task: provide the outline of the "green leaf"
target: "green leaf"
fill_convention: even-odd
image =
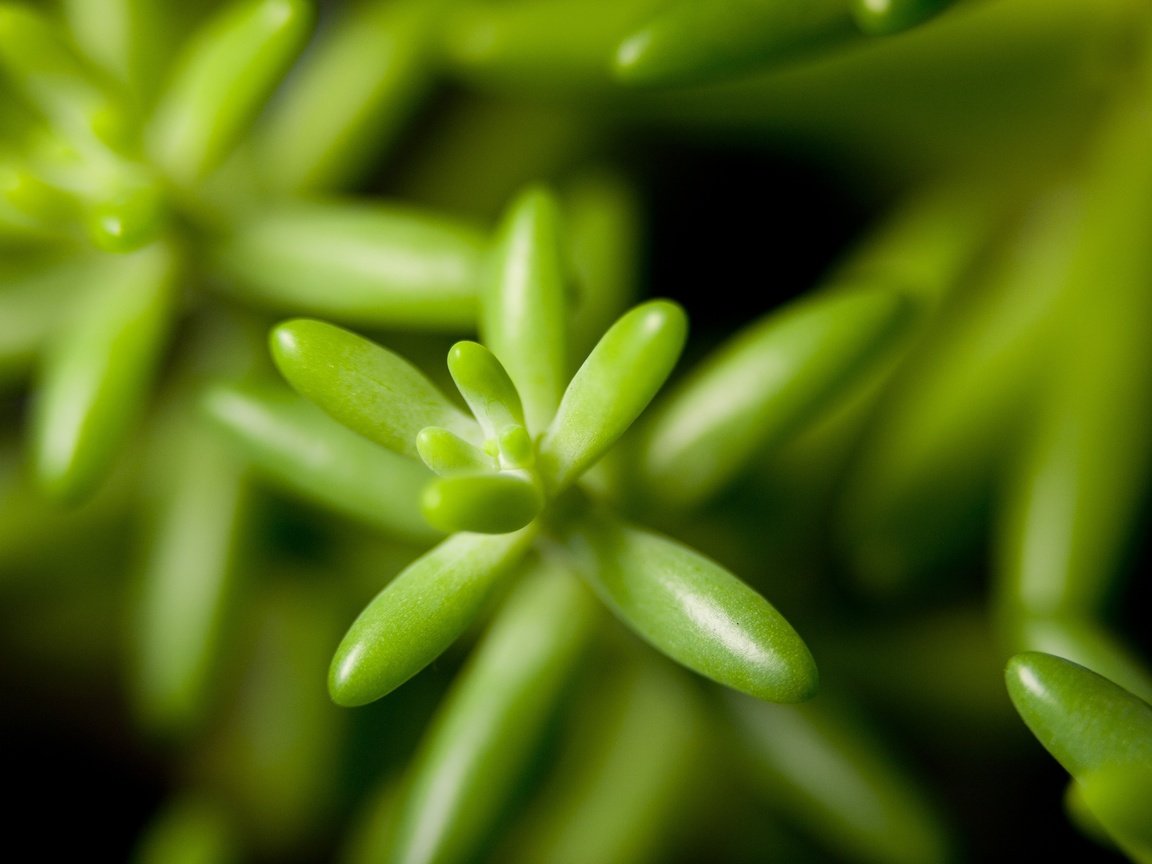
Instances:
[[[458,389],[484,430],[486,437],[497,440],[504,429],[511,425],[524,426],[525,420],[519,395],[507,372],[496,357],[486,348],[478,343],[465,341],[454,344],[448,355],[448,368]]]
[[[56,260],[21,262],[14,267],[5,266],[0,277],[0,344],[0,387],[11,381],[21,379],[32,365],[38,353],[47,343],[58,322],[60,310],[81,275],[82,267],[73,260]]]
[[[818,54],[861,40],[849,10],[849,0],[729,0],[723,3],[701,3],[694,0],[680,0],[656,12],[649,21],[620,43],[614,58],[614,70],[618,78],[626,83],[662,85],[701,83]]]
[[[501,534],[518,530],[533,520],[540,512],[544,503],[542,492],[532,478],[521,473],[505,472],[496,474],[458,475],[437,478],[428,485],[423,495],[422,508],[425,517],[431,525],[447,532],[466,531],[488,534]]]
[[[686,339],[687,323],[683,310],[671,301],[657,300],[637,306],[620,318],[602,338],[571,381],[554,419],[540,443],[540,470],[551,493],[555,495],[573,482],[611,447],[649,403],[673,369]]]
[[[200,794],[186,792],[163,806],[158,815],[145,829],[131,860],[133,864],[238,864],[243,860],[242,847],[230,807],[223,802],[210,799]]]
[[[1042,745],[1076,778],[1112,768],[1152,767],[1152,706],[1102,676],[1068,660],[1040,652],[1025,652],[1013,656],[1008,662],[1005,675],[1009,694],[1018,712]]]
[[[228,155],[303,44],[311,26],[312,12],[308,0],[237,0],[226,7],[194,34],[179,58],[172,77],[161,97],[148,131],[151,154],[173,180],[186,186],[202,179]]]
[[[890,35],[914,27],[945,11],[959,0],[852,0],[852,14],[861,31],[870,35]]]
[[[503,365],[521,397],[530,432],[537,434],[545,428],[555,413],[567,376],[567,337],[566,274],[558,206],[552,194],[538,187],[523,192],[508,209],[497,238],[481,303],[479,329],[483,342]]]
[[[475,619],[504,575],[520,560],[532,538],[531,528],[513,534],[491,535],[461,533],[450,537],[404,570],[368,605],[352,625],[337,650],[329,674],[329,692],[334,702],[348,707],[366,704],[382,697],[412,677],[447,649]]]
[[[152,92],[160,65],[159,41],[158,0],[63,0],[62,6],[66,24],[73,41],[91,61],[97,63],[120,83],[148,96]]]
[[[1152,804],[1152,765],[1113,766],[1088,773],[1076,781],[1083,801],[1103,827],[1129,857],[1141,864],[1152,862],[1152,821],[1149,817]]]
[[[271,106],[270,115],[259,130],[258,147],[261,175],[272,190],[296,194],[324,191],[345,186],[372,160],[384,154],[432,85],[434,70],[431,34],[444,2],[422,2],[418,0],[373,0],[343,7],[296,67],[285,93]]]
[[[779,612],[751,588],[715,562],[665,537],[631,528],[606,517],[590,516],[579,519],[563,536],[564,545],[579,572],[617,616],[644,639],[681,664],[720,683],[765,700],[775,702],[799,702],[811,697],[818,684],[818,672],[806,645]]]
[[[370,341],[348,331],[320,321],[298,319],[278,325],[271,333],[271,349],[276,365],[291,385],[337,420],[369,439],[396,452],[414,459],[419,458],[416,443],[419,432],[427,426],[444,427],[467,439],[477,439],[479,431],[474,421],[458,409],[417,369],[401,357]]]
[[[464,440],[448,430],[437,427],[426,427],[417,435],[416,446],[420,457],[431,470],[440,475],[493,473],[499,469],[498,459],[484,450]]]
[[[736,334],[669,394],[647,425],[640,463],[641,481],[649,498],[663,506],[688,506],[706,498],[735,476],[758,452],[778,444],[868,372],[877,356],[904,332],[911,318],[909,300],[891,288],[864,288],[841,290],[802,300],[769,315]]]
[[[333,420],[312,404],[283,387],[219,383],[206,391],[201,402],[207,415],[235,448],[263,476],[282,489],[401,538],[427,542],[440,536],[422,517],[419,502],[431,475],[420,464],[380,447]]]
[[[546,571],[527,574],[505,602],[449,694],[420,745],[395,816],[397,827],[389,860],[395,864],[451,864],[471,861],[528,767],[596,623],[596,603],[584,585],[567,573]]]
[[[280,206],[237,224],[214,245],[213,260],[228,282],[222,288],[248,302],[296,314],[314,314],[349,323],[440,330],[474,329],[485,239],[482,233],[466,223],[411,210],[356,203],[309,203]]]
[[[174,441],[157,464],[153,524],[148,536],[146,562],[136,601],[133,632],[134,692],[136,711],[147,728],[162,737],[178,739],[197,729],[210,707],[218,678],[225,625],[235,597],[238,549],[245,535],[248,483],[238,462],[212,436],[205,436],[202,424],[191,423],[183,416]]]
[[[85,296],[61,325],[45,358],[32,418],[32,444],[35,473],[43,490],[56,499],[73,501],[89,493],[100,482],[129,433],[160,360],[164,340],[173,313],[177,259],[171,250],[158,244],[130,255],[103,258],[93,267]]]
[[[119,148],[126,144],[127,120],[117,103],[61,38],[50,21],[38,12],[13,4],[0,5],[0,65],[19,91],[49,122],[55,130],[81,148],[103,145]]]

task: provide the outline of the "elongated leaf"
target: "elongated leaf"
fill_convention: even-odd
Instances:
[[[337,649],[329,674],[329,690],[334,702],[344,706],[362,705],[387,695],[430,663],[455,641],[480,612],[500,578],[520,559],[533,535],[528,529],[513,534],[495,535],[459,534],[452,536],[404,570],[360,614]]]
[[[450,431],[437,427],[425,427],[418,435],[416,444],[420,457],[431,470],[440,475],[474,474],[491,473],[499,469],[498,459],[484,450],[464,440]]]
[[[448,17],[445,29],[445,54],[457,73],[480,81],[500,83],[501,87],[545,91],[579,91],[605,87],[611,84],[610,63],[616,46],[666,0],[618,0],[591,4],[583,0],[548,0],[544,2],[501,4],[478,2],[465,3]]]
[[[432,82],[434,69],[431,41],[432,26],[443,3],[414,0],[373,0],[350,6],[320,36],[294,72],[288,87],[259,131],[260,172],[272,190],[291,193],[308,193],[342,187],[355,178],[369,158],[378,158],[387,149]]]
[[[446,700],[418,750],[406,792],[398,804],[393,850],[387,859],[398,864],[449,864],[471,861],[524,772],[596,623],[596,601],[580,581],[567,573],[546,571],[527,575],[506,602]]]
[[[668,301],[658,300],[640,305],[624,315],[604,336],[571,381],[553,421],[540,444],[540,470],[550,490],[555,494],[567,487],[610,448],[646,407],[671,372],[684,344],[687,328],[686,316],[680,307]]]
[[[4,4],[0,9],[0,65],[17,88],[59,133],[81,146],[101,142],[106,145],[119,146],[125,143],[126,119],[115,102],[63,40],[48,19],[31,9],[15,4]]]
[[[552,194],[542,189],[531,189],[521,194],[508,210],[499,233],[481,303],[479,327],[482,340],[508,372],[522,400],[529,430],[536,435],[545,428],[556,412],[567,376],[566,276],[558,206]]]
[[[768,316],[737,334],[669,395],[649,424],[642,454],[641,478],[651,499],[665,505],[685,506],[702,500],[732,478],[758,451],[775,445],[866,374],[874,360],[903,330],[910,318],[910,301],[893,289],[866,289],[839,291],[805,300]]]
[[[158,163],[179,183],[190,184],[202,179],[226,157],[305,40],[312,18],[309,0],[237,0],[199,29],[185,48],[157,108],[149,129],[150,150]]]
[[[278,367],[292,386],[340,422],[369,439],[396,452],[414,459],[419,458],[416,443],[418,433],[427,426],[444,427],[468,439],[476,439],[478,430],[474,421],[452,405],[423,374],[401,357],[370,341],[333,325],[306,319],[299,319],[276,326],[271,335],[272,354]]]
[[[957,4],[960,0],[852,0],[851,10],[855,20],[861,31],[871,35],[888,35],[916,26],[947,10],[951,6]]]
[[[835,860],[904,864],[955,861],[955,841],[918,780],[909,774],[884,742],[878,740],[848,705],[822,697],[802,706],[769,706],[734,696],[726,702],[726,714],[734,723],[739,749],[739,764],[764,797],[836,854]]]
[[[490,534],[502,534],[521,529],[539,514],[544,504],[543,496],[538,484],[531,477],[519,472],[504,472],[495,474],[461,475],[437,478],[429,484],[423,495],[422,510],[429,523],[445,531],[468,531]]]
[[[100,482],[130,429],[158,363],[174,305],[175,256],[167,247],[156,245],[130,255],[105,258],[93,267],[86,295],[62,325],[45,360],[32,419],[33,452],[36,475],[42,488],[56,499],[73,500],[84,496]]]
[[[485,347],[473,342],[460,342],[453,346],[448,355],[448,366],[454,381],[489,439],[497,439],[502,431],[510,425],[524,425],[525,420],[519,395],[506,371],[493,354]]]
[[[680,0],[655,15],[620,44],[615,55],[615,73],[621,81],[639,84],[685,84],[700,83],[753,69],[764,68],[824,52],[862,39],[851,17],[848,0],[809,0],[800,4],[792,0],[733,0],[723,3],[700,3],[693,0]]]
[[[284,205],[238,225],[217,243],[214,260],[228,282],[223,288],[245,300],[292,313],[318,314],[342,322],[440,330],[464,330],[474,328],[485,238],[483,234],[468,224],[414,211],[346,203]]]
[[[1008,662],[1005,675],[1009,694],[1018,712],[1042,745],[1076,778],[1105,769],[1142,766],[1152,769],[1152,706],[1105,678],[1073,662],[1043,652],[1025,652],[1013,656]]]
[[[1076,781],[1084,802],[1104,828],[1130,858],[1142,864],[1152,862],[1152,779],[1152,765],[1113,767],[1091,772]]]
[[[587,516],[574,523],[563,542],[580,573],[615,614],[648,642],[683,665],[722,684],[771,702],[798,702],[813,696],[819,676],[808,648],[780,613],[757,593],[724,568],[696,552],[665,537],[631,528],[606,517]]]
[[[62,4],[66,23],[73,40],[92,62],[97,63],[119,82],[146,95],[152,94],[161,60],[157,43],[159,39],[157,6],[161,0],[65,0]]]
[[[0,277],[4,287],[0,289],[0,386],[22,377],[33,364],[37,354],[47,343],[50,335],[58,322],[62,303],[79,280],[81,269],[72,261],[45,261],[5,268]]]
[[[336,422],[306,400],[284,388],[231,384],[215,385],[204,394],[203,405],[208,416],[255,469],[279,487],[402,538],[425,541],[441,536],[421,517],[420,497],[431,476],[424,467],[377,445]]]
[[[213,686],[220,671],[219,663],[225,625],[235,594],[238,549],[244,536],[248,482],[238,462],[211,436],[205,436],[202,424],[192,423],[183,428],[158,467],[157,517],[148,539],[146,563],[137,598],[133,643],[134,691],[137,713],[147,728],[162,737],[179,738],[195,730],[212,703]]]

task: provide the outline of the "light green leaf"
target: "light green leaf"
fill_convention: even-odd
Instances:
[[[567,338],[566,275],[558,208],[552,193],[535,187],[521,194],[508,209],[497,239],[481,301],[479,327],[482,340],[503,365],[521,397],[530,432],[537,434],[543,430],[556,412],[567,376]]]
[[[302,46],[311,25],[312,13],[309,0],[236,0],[196,31],[179,58],[148,129],[150,153],[174,181],[186,185],[200,181],[226,157]]]
[[[161,0],[63,0],[62,6],[66,24],[72,39],[91,61],[97,63],[120,83],[149,96],[153,90],[161,61],[158,43],[160,39],[157,9]]]
[[[485,237],[469,224],[416,211],[355,203],[307,203],[280,206],[236,225],[216,243],[213,261],[227,281],[222,288],[246,301],[295,314],[314,314],[349,323],[440,330],[474,329]]]
[[[269,117],[258,131],[259,168],[266,183],[274,191],[296,194],[330,190],[348,185],[371,158],[379,160],[432,85],[434,69],[431,35],[443,3],[418,0],[370,0],[345,6],[298,64],[283,95],[272,105]]]
[[[546,571],[527,574],[506,601],[448,696],[419,747],[404,794],[398,803],[393,847],[387,859],[395,864],[462,864],[471,860],[525,771],[597,621],[595,600],[580,581],[566,573]]]
[[[85,296],[62,323],[45,358],[32,418],[32,443],[35,472],[42,488],[54,498],[73,501],[89,493],[101,481],[129,432],[156,369],[174,308],[177,256],[166,246],[156,245],[129,255],[102,258],[92,268]]]
[[[205,392],[202,403],[207,415],[251,466],[276,486],[401,538],[423,541],[435,539],[441,535],[429,526],[420,513],[420,499],[431,476],[423,466],[377,445],[330,418],[317,407],[285,388],[236,384],[218,384]]]
[[[465,341],[454,344],[448,355],[448,367],[456,385],[489,439],[497,439],[505,428],[511,425],[524,426],[525,420],[519,395],[508,374],[497,358],[486,348],[478,343]]]
[[[414,459],[419,458],[416,443],[419,432],[428,425],[446,428],[467,439],[477,439],[479,430],[474,421],[450,403],[431,381],[403,358],[372,342],[348,331],[319,321],[298,319],[277,326],[271,333],[272,354],[277,366],[292,386],[340,422],[369,439],[396,452]]]
[[[416,446],[420,457],[431,470],[440,475],[492,473],[499,469],[498,459],[481,448],[469,443],[450,431],[439,427],[426,427],[417,435]]]
[[[5,266],[0,274],[0,362],[0,387],[11,381],[21,379],[33,364],[37,354],[47,343],[58,322],[62,305],[80,279],[83,269],[73,260],[58,260],[20,262],[15,266]]]
[[[688,506],[707,497],[736,475],[757,452],[778,444],[870,371],[875,358],[902,332],[911,318],[909,300],[896,290],[864,287],[814,296],[774,312],[736,334],[669,394],[647,425],[640,466],[641,481],[649,498],[663,506]]]
[[[574,523],[562,539],[578,571],[616,615],[643,638],[678,662],[722,684],[771,702],[800,702],[812,696],[818,684],[818,672],[806,645],[779,612],[755,591],[717,563],[670,539],[622,525],[607,517],[587,516]]]
[[[649,403],[671,372],[686,340],[687,324],[683,310],[671,301],[655,300],[636,307],[619,319],[604,336],[571,381],[553,421],[541,441],[539,457],[541,473],[549,490],[555,495],[573,482],[611,447]]]
[[[542,492],[532,478],[521,473],[505,472],[496,474],[456,475],[437,478],[426,487],[422,501],[422,509],[425,517],[431,525],[447,532],[466,531],[488,534],[502,534],[523,528],[539,514],[544,504]]]
[[[491,535],[461,533],[450,537],[404,570],[368,605],[352,625],[337,650],[329,672],[329,691],[334,702],[348,707],[366,704],[382,697],[412,677],[447,649],[475,619],[504,575],[520,560],[532,538],[531,528],[513,534]]]

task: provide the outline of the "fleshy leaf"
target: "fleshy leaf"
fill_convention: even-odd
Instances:
[[[201,180],[226,157],[304,43],[311,24],[312,12],[308,0],[241,0],[230,4],[195,33],[182,54],[162,96],[149,128],[150,148],[155,160],[179,183],[188,184]]]
[[[910,301],[897,291],[881,289],[849,289],[804,300],[769,315],[737,334],[699,367],[664,400],[648,425],[641,466],[641,480],[649,497],[663,506],[686,506],[705,498],[733,477],[760,450],[778,443],[865,374],[871,362],[909,322]]]
[[[441,534],[428,526],[420,511],[420,499],[431,476],[422,465],[380,447],[333,420],[314,405],[284,387],[231,384],[218,384],[207,390],[202,400],[206,414],[260,474],[292,493],[400,537],[421,541],[436,539]]]
[[[439,330],[462,330],[474,328],[485,241],[483,233],[466,223],[412,210],[350,203],[304,203],[281,206],[235,225],[227,235],[220,238],[213,252],[215,263],[227,279],[224,289],[246,301],[297,314],[314,314],[344,322]]]
[[[507,372],[496,357],[486,347],[474,342],[465,341],[454,344],[448,355],[448,366],[457,387],[489,438],[494,439],[509,425],[524,426],[525,420],[519,395]]]
[[[636,307],[620,318],[598,343],[571,381],[553,421],[541,441],[539,457],[542,475],[550,491],[555,494],[567,487],[608,450],[647,406],[673,369],[686,339],[687,326],[685,314],[679,306],[667,300],[654,300]]]
[[[417,751],[405,792],[398,803],[393,847],[386,860],[408,864],[460,864],[472,860],[478,844],[486,835],[544,735],[549,720],[597,620],[595,600],[580,581],[566,573],[546,572],[527,574],[507,600],[452,689]]]
[[[129,432],[159,361],[174,305],[176,261],[171,249],[157,245],[129,255],[104,258],[94,267],[85,297],[61,325],[44,360],[39,393],[33,409],[32,428],[35,471],[42,488],[58,500],[76,500],[91,491],[101,480]]]
[[[860,30],[870,35],[886,35],[896,33],[918,25],[941,13],[959,1],[957,0],[852,0],[852,13]]]
[[[346,4],[293,71],[291,85],[271,107],[270,115],[258,134],[261,173],[272,190],[296,194],[328,190],[346,185],[369,159],[380,157],[431,85],[434,71],[430,36],[442,3],[413,0]]]
[[[362,705],[383,697],[424,668],[452,644],[480,613],[496,584],[521,558],[532,538],[531,528],[513,534],[487,535],[464,533],[453,535],[405,569],[360,614],[337,649],[329,674],[329,691],[334,702],[347,707]]]
[[[717,563],[667,538],[619,524],[606,517],[587,516],[574,523],[563,539],[579,572],[620,619],[651,644],[681,664],[720,683],[765,700],[775,702],[799,702],[811,697],[819,683],[816,665],[806,645],[780,613],[759,594]]]
[[[566,273],[561,242],[558,206],[552,194],[541,189],[531,189],[523,193],[509,208],[499,233],[482,298],[479,323],[481,338],[507,371],[522,401],[530,432],[538,435],[552,418],[561,397],[567,375],[567,340],[565,282]]]
[[[414,459],[419,458],[416,443],[419,432],[427,426],[444,427],[467,439],[476,439],[479,431],[474,421],[454,406],[421,372],[398,355],[356,334],[323,322],[306,319],[297,319],[277,326],[271,334],[272,353],[277,366],[292,386],[340,422],[376,443]]]
[[[615,56],[615,73],[621,81],[640,84],[694,84],[813,55],[862,39],[851,17],[848,0],[733,0],[723,3],[701,3],[694,0],[682,0],[656,12],[650,20],[620,44]]]
[[[530,478],[519,473],[506,472],[494,474],[456,475],[437,478],[428,485],[423,495],[422,508],[425,517],[430,524],[447,532],[466,531],[488,534],[501,534],[521,529],[538,515],[544,503],[541,490]]]
[[[1076,781],[1083,801],[1101,825],[1130,858],[1142,864],[1152,863],[1152,765],[1145,764],[1132,766],[1114,766],[1089,773]]]
[[[1076,778],[1114,767],[1152,766],[1152,706],[1102,676],[1068,660],[1040,652],[1026,652],[1012,656],[1007,665],[1006,678],[1009,695],[1024,721],[1043,746]]]
[[[446,475],[494,472],[500,469],[497,458],[446,429],[438,427],[426,427],[418,434],[416,442],[417,450],[421,458],[428,467],[437,474]]]

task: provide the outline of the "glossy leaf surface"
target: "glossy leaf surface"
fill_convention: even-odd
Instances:
[[[570,382],[554,419],[541,441],[539,454],[540,470],[550,491],[555,494],[567,487],[608,450],[648,405],[675,366],[687,336],[687,320],[682,308],[670,301],[656,300],[640,305],[621,317],[603,337]]]
[[[519,395],[506,370],[488,349],[476,342],[459,342],[454,345],[448,355],[448,366],[453,379],[472,412],[483,428],[486,436],[491,439],[497,439],[502,431],[510,425],[524,426],[525,420]]]
[[[481,232],[466,223],[411,210],[350,203],[310,203],[281,206],[239,223],[215,245],[214,260],[229,282],[224,289],[247,301],[296,314],[317,314],[343,322],[438,330],[469,330],[474,328],[485,238]]]
[[[799,702],[812,696],[819,680],[816,665],[807,647],[788,622],[765,599],[724,568],[687,547],[659,535],[635,529],[605,518],[589,516],[578,521],[564,537],[564,544],[580,574],[620,619],[647,641],[678,662],[722,684],[771,702]]]
[[[292,386],[340,422],[369,439],[402,455],[419,458],[416,446],[417,435],[425,427],[434,426],[446,428],[466,438],[476,438],[478,430],[474,421],[450,403],[431,381],[404,359],[382,347],[348,331],[319,321],[299,319],[276,326],[271,335],[272,354],[277,366]]]
[[[1105,769],[1141,766],[1152,769],[1152,706],[1105,678],[1079,665],[1052,655],[1038,652],[1025,652],[1011,657],[1005,672],[1009,695],[1024,721],[1043,745],[1075,778]]]
[[[544,503],[541,491],[531,478],[515,471],[490,474],[445,476],[435,479],[425,489],[422,499],[422,512],[431,525],[447,532],[466,531],[489,534],[503,534],[523,528],[539,514]]]
[[[852,13],[861,31],[870,35],[888,35],[913,27],[926,21],[939,14],[958,2],[958,0],[852,0]]]
[[[390,860],[396,864],[449,864],[469,862],[525,770],[596,622],[596,602],[585,586],[569,573],[544,571],[527,574],[504,604],[448,696],[418,750],[405,794],[398,804],[396,836]]]
[[[491,595],[492,589],[522,556],[532,536],[527,530],[512,534],[496,535],[456,534],[414,562],[381,591],[354,622],[335,653],[329,676],[329,692],[336,703],[348,707],[366,704],[384,696],[416,674],[449,647],[475,619]]]
[[[535,435],[544,429],[555,413],[567,376],[566,271],[560,232],[558,204],[551,194],[541,189],[532,189],[520,195],[509,208],[497,237],[481,302],[479,328],[482,340],[506,369],[522,400],[530,431]]]

